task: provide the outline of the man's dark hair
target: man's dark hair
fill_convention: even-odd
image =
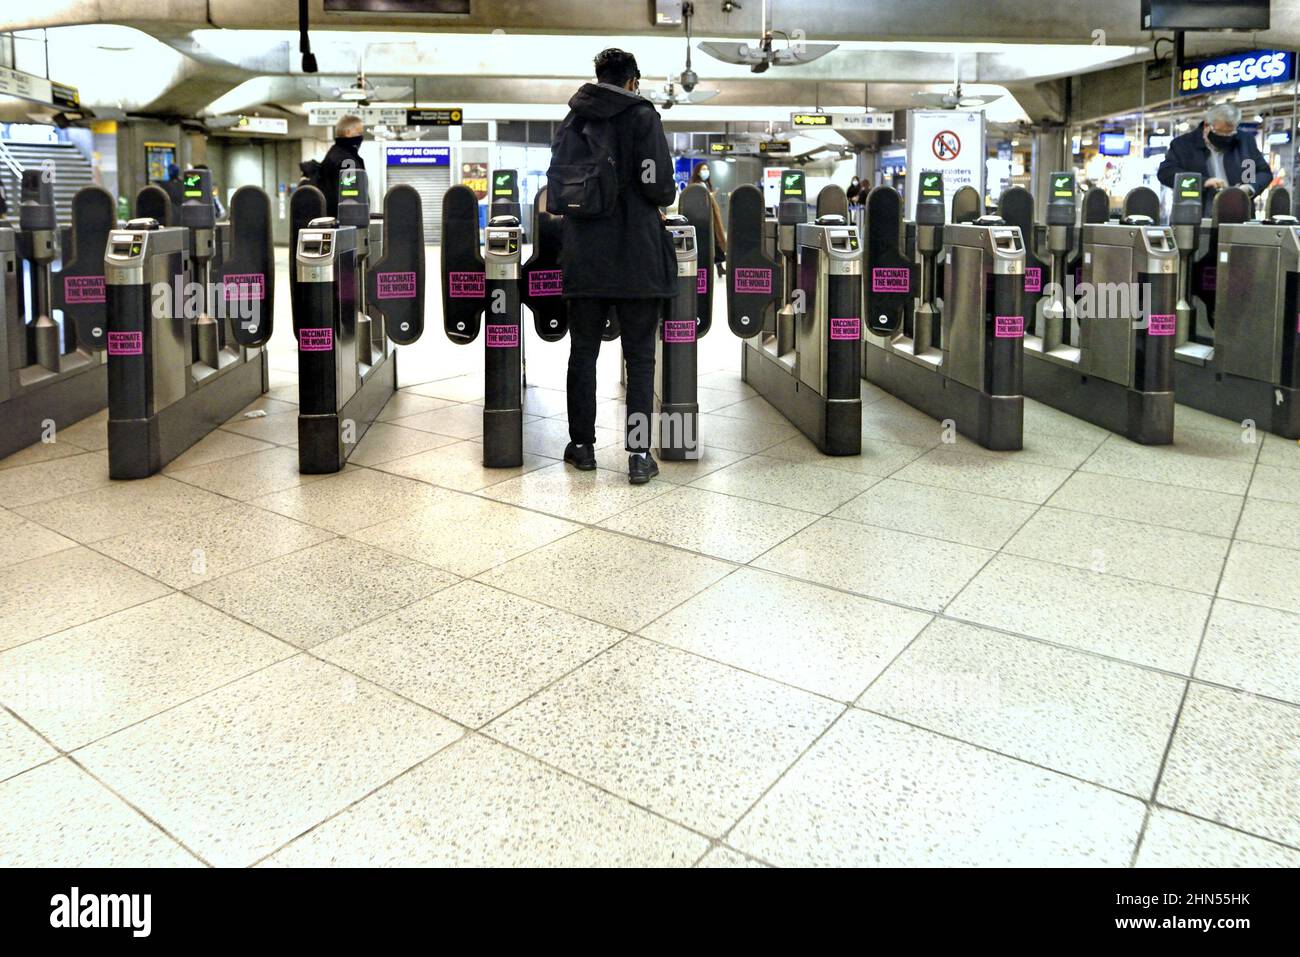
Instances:
[[[617,48],[606,48],[595,57],[595,73],[598,81],[622,87],[630,80],[641,78],[635,57],[630,53]]]

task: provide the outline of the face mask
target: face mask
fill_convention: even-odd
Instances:
[[[859,181],[856,177],[854,178],[853,178],[850,185],[855,187],[859,185]]]
[[[340,137],[336,138],[336,142],[353,150],[358,150],[362,144],[364,139],[363,134],[351,137]]]
[[[701,180],[707,181],[710,177],[710,172],[706,167],[700,170],[699,176]]]
[[[1220,149],[1226,149],[1232,146],[1236,141],[1236,134],[1226,135],[1210,132],[1207,137],[1212,144]]]

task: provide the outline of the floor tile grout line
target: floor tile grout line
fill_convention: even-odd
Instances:
[[[1151,800],[1148,805],[1152,811],[1166,811],[1181,815],[1219,827],[1250,838],[1270,844],[1285,850],[1300,853],[1300,840],[1295,845],[1271,836],[1249,831],[1238,825],[1214,819],[1188,809],[1162,803],[1158,800]]]
[[[1195,673],[1208,631],[1231,553],[1236,541],[1236,534],[1245,510],[1246,499],[1243,495],[1229,542],[1229,547],[1224,553],[1211,602],[1205,613],[1205,618],[1188,671],[1189,675],[1165,744],[1149,800],[1154,803],[1158,796],[1178,732],[1185,707],[1192,688],[1191,678]],[[1145,820],[1134,851],[1133,861],[1135,865],[1145,834],[1149,816]],[[1252,464],[1250,480],[1247,484],[1247,495],[1253,482],[1259,451],[1257,447],[1256,452],[1256,463]]]
[[[537,763],[569,779],[596,790],[677,827],[704,838],[710,842],[721,837],[702,830],[696,826],[674,818],[663,812],[641,803],[602,784],[592,781],[549,761],[542,757],[500,738],[496,737],[486,729],[474,732],[492,743],[505,748],[529,760]]]
[[[1143,815],[1139,827],[1137,835],[1133,843],[1133,847],[1129,857],[1128,869],[1136,869],[1153,810],[1153,804],[1149,801],[1144,801]],[[1186,692],[1184,688],[1184,696]]]
[[[726,850],[749,861],[753,861],[763,867],[774,868],[778,867],[750,853],[741,851],[727,844],[720,839],[711,839],[703,854],[691,865],[691,869],[698,869],[707,857],[716,850]]]
[[[857,695],[852,701],[846,702],[852,707],[861,707],[860,703],[870,691],[899,660],[914,646],[919,642],[924,634],[929,631],[936,621],[944,620],[937,615],[933,615],[878,672]]]
[[[0,650],[0,663],[3,663],[3,656],[16,649],[25,647],[36,642],[61,635],[70,630],[101,621],[112,616],[170,596],[181,591],[166,584],[101,553],[95,552],[102,557],[107,558],[131,572],[146,578],[151,582],[169,590],[165,593],[153,596],[93,617],[46,634],[37,635]],[[64,554],[72,549],[65,549],[52,555]],[[20,566],[9,566],[14,569]],[[78,546],[84,548],[89,546]]]
[[[1114,794],[1144,804],[1148,803],[1148,799],[1116,786],[1085,777],[1081,773],[1045,765],[1029,758],[1006,751],[992,745],[963,738],[950,732],[939,730],[916,721],[873,708],[860,705],[850,705],[848,710],[863,712],[929,734],[997,756],[1013,761],[1020,764]]]
[[[758,806],[785,778],[824,738],[845,716],[851,712],[853,706],[845,705],[826,725],[768,784],[755,799],[742,809],[732,822],[719,836],[722,841],[731,844],[731,835]]]
[[[997,634],[1026,641],[1065,653],[1081,655],[1113,666],[1136,669],[1182,681],[1191,681],[1196,684],[1249,695],[1255,698],[1294,708],[1300,708],[1300,700],[1292,700],[1169,670],[1161,667],[1104,653],[1087,648],[1013,631],[1001,626],[953,616],[947,613],[904,604],[888,599],[857,592],[815,581],[798,577],[777,569],[739,564],[735,570],[749,568],[759,573],[774,575],[795,583],[831,591],[854,599],[881,604],[914,614],[925,615],[931,619],[921,630],[926,629],[939,620],[954,624],[988,631]],[[742,671],[751,671],[745,667],[708,656],[644,635],[639,628],[634,634],[639,637],[703,657]],[[769,675],[755,671],[751,673],[805,692],[823,697],[836,703],[845,703],[840,700]],[[723,580],[719,580],[680,603],[683,605],[700,597]],[[667,612],[650,623],[657,623]],[[1267,609],[1268,606],[1251,606]],[[894,660],[901,656],[901,650]]]
[[[270,859],[291,845],[336,819],[341,817],[385,788],[410,774],[449,751],[474,734],[473,730],[461,725],[456,725],[460,733],[408,767],[401,770],[395,774],[336,810],[332,812],[243,866],[245,868],[254,868]]]
[[[1028,636],[1020,636],[1023,637],[1030,637]],[[544,547],[543,545],[542,547]],[[729,572],[728,574],[730,574]],[[734,569],[733,570],[734,572]]]
[[[191,847],[173,832],[89,768],[71,752],[64,755],[73,765],[146,821],[205,867],[211,868],[215,866],[195,849]]]

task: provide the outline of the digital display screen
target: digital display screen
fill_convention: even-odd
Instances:
[[[1142,28],[1152,30],[1222,30],[1226,29],[1267,30],[1270,26],[1270,0],[1141,0]]]
[[[1130,143],[1123,132],[1102,132],[1099,136],[1099,154],[1109,156],[1119,156],[1128,155],[1130,151]]]

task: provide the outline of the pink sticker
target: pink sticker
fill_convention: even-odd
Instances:
[[[733,283],[733,291],[738,294],[770,294],[772,290],[772,270],[768,268],[755,268],[745,267],[732,269]]]
[[[704,268],[699,268],[697,272],[697,295],[707,295],[708,291],[708,270]]]
[[[116,332],[110,331],[107,335],[107,351],[110,356],[127,356],[143,354],[143,335],[142,331],[124,332]]]
[[[1042,288],[1042,271],[1041,267],[1026,267],[1025,274],[1024,291],[1028,293],[1039,293]]]
[[[1024,321],[1022,316],[995,316],[995,338],[1023,338],[1024,332]]]
[[[263,300],[265,296],[265,276],[261,272],[250,274],[228,274],[224,277],[223,288],[223,299],[228,300],[239,298],[259,300]]]
[[[305,327],[298,330],[299,346],[301,351],[331,351],[333,347],[333,328],[325,328]]]
[[[551,270],[536,270],[529,274],[528,281],[528,294],[532,297],[557,296],[563,294],[563,272],[559,269]]]
[[[1206,291],[1212,291],[1217,289],[1217,267],[1213,264],[1208,264],[1202,268],[1201,277],[1201,288]]]
[[[911,270],[906,268],[892,267],[878,267],[872,269],[872,293],[906,293],[910,291]]]
[[[376,274],[377,299],[415,299],[417,294],[417,280],[416,273],[412,271],[398,272],[382,272]],[[453,290],[452,295],[457,295]],[[452,273],[453,277],[458,274]],[[453,278],[453,289],[455,280]]]
[[[830,318],[830,340],[857,340],[861,338],[861,322],[859,317]]]
[[[1148,336],[1173,336],[1176,331],[1176,316],[1171,314],[1154,314],[1149,317],[1147,331]]]
[[[664,341],[670,343],[690,343],[696,341],[696,320],[664,320]]]
[[[469,271],[452,271],[448,274],[450,298],[483,298],[485,294],[485,273]]]
[[[519,344],[519,326],[512,324],[493,324],[489,323],[486,328],[486,346],[490,348],[516,348]]]
[[[64,300],[66,304],[98,304],[106,301],[104,276],[64,276]]]

